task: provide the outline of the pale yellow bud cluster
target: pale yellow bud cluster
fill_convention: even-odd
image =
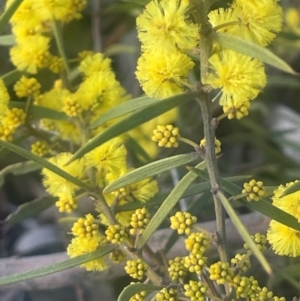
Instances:
[[[72,231],[73,235],[76,236],[83,238],[86,237],[86,238],[90,238],[94,236],[98,235],[98,233],[99,225],[95,223],[95,219],[94,218],[91,214],[88,214],[84,217],[86,218],[79,218],[77,222],[73,224]]]
[[[265,194],[265,191],[263,187],[263,182],[261,181],[257,181],[253,179],[248,183],[244,183],[242,193],[247,195],[246,199],[250,202],[251,200],[257,201],[262,198]]]
[[[171,228],[177,231],[179,235],[184,234],[189,235],[191,232],[191,226],[197,222],[197,218],[194,216],[193,216],[188,212],[182,212],[178,211],[173,217],[172,215],[170,219],[171,223]]]
[[[171,148],[172,147],[178,147],[179,143],[178,142],[179,134],[179,130],[178,128],[173,126],[174,125],[165,125],[167,126],[162,125],[158,125],[156,129],[154,130],[153,131],[152,141],[157,142],[159,147]]]
[[[251,102],[247,101],[238,106],[239,107],[229,106],[223,106],[223,112],[229,115],[227,115],[228,119],[234,119],[234,118],[239,120],[244,117],[248,115],[249,113],[248,111],[250,107],[250,103]]]
[[[151,215],[150,214],[146,208],[139,208],[132,214],[130,224],[132,228],[130,230],[130,234],[132,235],[141,234],[143,233],[145,228],[149,222],[150,220]]]

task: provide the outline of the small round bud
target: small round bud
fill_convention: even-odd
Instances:
[[[130,230],[130,234],[132,235],[136,235],[137,233],[141,235],[148,224],[150,220],[151,215],[150,214],[146,208],[139,208],[132,214],[130,224],[132,228]]]
[[[200,254],[202,255],[209,247],[209,239],[206,234],[205,234],[202,232],[197,232],[195,233],[191,233],[185,240],[185,246],[188,251],[192,254]]]
[[[215,137],[215,153],[217,154],[221,152],[221,142],[217,139]],[[206,140],[205,138],[200,141],[200,146],[201,148],[205,148],[206,144]]]
[[[234,118],[239,120],[244,117],[248,115],[249,113],[248,111],[250,107],[250,103],[251,102],[247,101],[245,102],[239,106],[236,107],[232,106],[223,106],[223,112],[229,115],[227,115],[228,119],[234,119]]]
[[[213,264],[209,267],[210,277],[211,280],[216,281],[217,284],[221,284],[230,283],[233,281],[234,274],[233,270],[230,266],[228,262],[222,262],[220,261]]]
[[[179,257],[175,257],[173,260],[169,260],[169,265],[168,269],[169,275],[173,282],[174,281],[179,281],[180,279],[184,279],[187,274],[188,269],[184,266],[184,258]]]
[[[157,301],[174,301],[178,300],[177,297],[178,290],[175,288],[164,288],[158,292],[155,297]]]
[[[268,248],[266,246],[267,242],[267,236],[259,233],[255,233],[255,236],[251,235],[252,240],[253,239],[257,246],[260,251],[264,251]],[[246,242],[243,246],[245,250],[251,250]]]
[[[184,293],[186,297],[190,298],[191,301],[203,301],[207,298],[205,296],[207,291],[207,287],[203,283],[199,281],[200,282],[192,281],[193,280],[189,281],[189,284],[185,284],[184,287]]]

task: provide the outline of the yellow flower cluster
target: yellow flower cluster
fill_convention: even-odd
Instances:
[[[267,240],[271,245],[276,254],[289,256],[296,257],[300,255],[300,232],[276,221],[272,220],[270,223],[269,228],[267,234]],[[282,195],[286,189],[294,183],[287,183],[285,186],[281,185],[274,192],[273,201],[273,205],[286,212],[294,216],[300,223],[300,190],[293,193],[283,196]]]
[[[193,216],[188,212],[182,212],[178,211],[173,217],[172,215],[170,219],[171,223],[171,228],[177,231],[179,235],[184,234],[189,235],[191,232],[191,227],[197,222],[197,218],[194,216]]]
[[[244,183],[242,193],[247,195],[247,201],[253,201],[251,200],[257,201],[262,198],[265,194],[265,191],[263,187],[263,182],[261,181],[257,181],[253,179],[247,183]]]
[[[144,91],[148,96],[161,99],[183,92],[186,85],[186,78],[189,71],[193,68],[194,64],[192,61],[183,51],[192,49],[196,47],[199,36],[199,27],[188,19],[189,1],[173,0],[174,1],[164,0],[160,1],[154,0],[148,3],[143,13],[137,19],[137,24],[138,36],[142,44],[142,55],[138,61],[136,75]]]
[[[150,218],[151,216],[147,209],[144,207],[145,208],[140,208],[138,209],[132,214],[130,224],[131,227],[130,232],[131,235],[135,235],[139,234],[139,235],[143,234],[144,230],[149,222],[150,222]]]
[[[138,260],[128,260],[126,263],[125,270],[128,275],[135,279],[142,280],[145,276],[148,269],[148,265],[140,259],[136,259]]]
[[[55,72],[61,71],[61,58],[54,55],[49,52],[50,42],[50,38],[46,36],[53,32],[54,22],[60,21],[65,23],[81,17],[80,13],[86,5],[86,0],[43,0],[39,1],[31,0],[24,0],[11,19],[12,31],[16,37],[17,43],[14,47],[11,48],[11,59],[14,65],[20,70],[35,74],[41,68],[49,67],[49,69]],[[6,5],[7,9],[11,5],[13,1],[9,0]]]
[[[177,297],[178,290],[176,288],[172,288],[172,287],[170,288],[164,288],[157,293],[155,297],[157,301],[174,301],[178,300]]]
[[[178,144],[179,130],[178,128],[173,126],[174,125],[165,125],[167,126],[162,125],[158,125],[156,129],[153,130],[153,132],[152,141],[157,142],[159,147],[171,148],[172,147],[178,147],[179,143]]]
[[[250,101],[256,98],[259,92],[263,89],[266,84],[266,77],[263,64],[257,60],[231,50],[221,49],[220,45],[215,45],[215,52],[209,60],[210,66],[210,70],[203,80],[205,84],[209,85],[214,89],[221,89],[220,96],[220,104],[223,108],[224,112],[228,114],[229,119],[235,118],[240,119],[248,114],[248,110],[250,106]],[[208,16],[210,23],[215,31],[220,32],[224,32],[259,45],[265,47],[275,38],[277,33],[281,30],[282,24],[282,9],[275,0],[253,1],[234,0],[230,7],[226,9],[221,8],[211,11]]]

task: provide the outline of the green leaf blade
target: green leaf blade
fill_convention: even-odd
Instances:
[[[143,291],[144,291],[149,294],[149,293],[160,290],[162,287],[151,285],[153,284],[135,283],[133,284],[128,285],[130,286],[125,287],[119,296],[117,300],[118,301],[129,301],[132,296]]]
[[[224,47],[257,59],[278,69],[283,71],[295,75],[299,74],[295,71],[284,61],[269,50],[251,42],[235,36],[224,33],[215,33],[214,37],[218,43],[219,43]]]
[[[39,213],[47,209],[53,205],[54,205],[57,200],[58,199],[52,196],[47,196],[45,197],[39,198],[29,202],[23,204],[19,206],[18,206],[17,210],[10,214],[5,220],[5,222],[12,223],[17,223],[22,221],[26,219],[27,218],[36,216]]]
[[[0,286],[3,286],[27,280],[44,276],[58,272],[75,267],[79,265],[96,259],[104,256],[114,250],[115,247],[112,245],[107,245],[101,247],[97,250],[91,253],[86,254],[60,262],[44,266],[40,268],[16,274],[14,274],[0,278]]]
[[[84,155],[100,145],[108,141],[113,138],[118,136],[158,116],[180,105],[197,96],[199,92],[188,92],[186,93],[180,94],[163,100],[157,101],[143,109],[133,113],[129,116],[123,119],[109,128],[104,131],[92,139],[76,152],[68,163],[69,163],[76,159],[80,158]]]
[[[142,109],[154,103],[155,102],[160,102],[160,100],[156,100],[146,96],[143,96],[138,98],[132,99],[112,108],[106,112],[97,119],[90,125],[91,129],[94,129],[100,126],[106,122],[118,117],[120,117],[132,112]]]
[[[61,169],[47,160],[32,153],[16,145],[6,141],[0,140],[0,145],[20,155],[21,156],[26,158],[35,162],[41,166],[48,169],[53,172],[65,179],[82,188],[88,191],[90,191],[90,187],[89,186],[78,179],[74,177],[70,174]]]
[[[115,181],[106,186],[103,192],[106,193],[112,192],[118,189],[139,181],[156,175],[169,170],[186,164],[191,162],[195,160],[199,157],[197,153],[189,153],[191,154],[186,154],[174,156],[169,158],[162,159],[143,166],[132,171],[119,178]]]
[[[156,230],[164,220],[165,220],[169,213],[177,203],[182,197],[184,193],[197,177],[194,173],[188,172],[178,183],[167,197],[151,219],[140,239],[138,245],[138,249],[141,249]],[[196,167],[200,169],[205,169],[205,162],[200,162]]]

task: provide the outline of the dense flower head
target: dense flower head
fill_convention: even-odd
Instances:
[[[132,214],[130,224],[131,227],[130,232],[131,235],[135,235],[139,234],[139,235],[143,234],[144,230],[150,221],[151,214],[148,212],[147,208],[143,207],[144,208],[139,208]]]
[[[208,288],[207,287],[205,284],[200,281],[196,282],[197,281],[190,280],[189,283],[184,285],[184,294],[192,301],[202,301],[206,300],[206,295],[205,297]]]
[[[159,1],[153,0],[146,7],[143,13],[136,20],[137,24],[138,36],[142,44],[142,49],[147,51],[159,48],[161,49],[165,49],[178,47],[180,49],[193,49],[197,44],[199,33],[199,28],[197,24],[195,24],[188,20],[189,1],[173,0],[172,1],[166,0]]]
[[[43,20],[50,20],[54,19],[63,21],[68,22],[74,19],[79,19],[81,16],[80,11],[86,6],[87,0],[40,0],[38,1],[34,1],[33,9],[40,15]]]
[[[54,196],[71,198],[79,188],[78,186],[47,169],[48,168],[43,168],[42,173],[44,177],[43,183],[49,193]],[[61,153],[49,159],[49,162],[73,176],[79,179],[83,179],[85,175],[84,170],[85,172],[84,160],[82,159],[75,160],[67,165],[66,164],[71,158],[73,154],[65,152],[66,153]]]
[[[244,273],[249,269],[251,265],[250,261],[249,256],[248,254],[241,254],[237,253],[234,258],[231,259],[231,266],[237,274],[238,273]]]
[[[207,259],[207,257],[205,257],[201,254],[192,254],[192,253],[188,256],[184,257],[184,264],[185,268],[187,268],[190,273],[196,273],[197,275],[201,275],[203,270],[206,265]]]
[[[2,125],[3,125],[8,128],[13,129],[15,129],[21,125],[25,123],[26,117],[27,116],[25,112],[21,109],[17,108],[13,108],[9,110],[7,110],[5,115],[1,121]]]
[[[185,240],[185,246],[188,251],[192,254],[202,254],[209,248],[210,244],[210,242],[208,236],[202,232],[194,232],[196,233],[191,233]]]
[[[211,280],[216,281],[217,284],[222,284],[229,283],[233,281],[234,273],[233,269],[230,266],[228,262],[222,262],[220,261],[213,264],[209,267],[210,277]]]
[[[275,253],[279,255],[283,255],[287,256],[296,257],[300,255],[300,231],[298,231],[274,220],[270,222],[269,228],[267,234],[267,239]],[[286,212],[290,214],[299,220],[300,220],[300,191],[295,192],[282,197],[282,195],[286,188],[290,187],[294,183],[287,183],[285,186],[281,185],[274,191],[273,201],[273,205]]]
[[[242,191],[243,194],[246,194],[246,198],[249,202],[253,200],[256,201],[260,200],[265,194],[265,191],[263,187],[263,182],[261,181],[257,181],[253,179],[247,183],[244,183],[243,185],[244,189]]]
[[[98,230],[99,228],[99,226],[96,222],[95,224],[95,220],[92,214],[88,214],[83,218],[79,218],[77,222],[75,222],[72,228],[72,233],[75,237],[76,236],[84,238],[90,238],[99,234]]]
[[[125,90],[115,78],[115,75],[111,72],[93,72],[90,76],[86,78],[80,85],[76,93],[78,101],[81,106],[84,110],[92,110],[93,114],[98,117],[109,109],[116,105],[125,101],[128,97]]]
[[[32,153],[42,157],[46,155],[50,152],[51,149],[48,143],[44,141],[37,141],[32,144],[31,145],[31,151]]]
[[[95,73],[102,72],[112,72],[111,69],[111,59],[107,58],[106,59],[102,53],[95,53],[86,51],[86,52],[81,53],[81,57],[83,57],[83,59],[80,64],[78,68],[86,77],[90,76]]]
[[[187,274],[188,270],[184,265],[185,260],[181,257],[175,257],[174,259],[170,259],[168,263],[169,264],[168,269],[169,277],[173,280],[171,281],[176,281],[183,280]]]
[[[8,110],[8,106],[10,98],[6,87],[2,79],[0,79],[0,116],[1,118],[5,115]]]
[[[260,91],[266,84],[266,77],[263,64],[259,61],[250,57],[231,50],[224,50],[217,54],[212,55],[209,60],[210,66],[210,70],[204,79],[203,83],[210,85],[215,89],[221,89],[220,105],[224,106],[239,107],[247,101],[254,100]]]
[[[177,231],[179,235],[184,234],[189,235],[191,232],[191,227],[197,222],[197,218],[196,216],[192,216],[189,212],[185,212],[177,211],[173,217],[172,215],[170,219],[171,223],[171,228]]]
[[[136,259],[138,260],[128,260],[126,263],[125,270],[128,275],[135,279],[142,280],[145,276],[148,269],[148,265],[143,261],[140,259]]]
[[[156,129],[153,130],[153,132],[152,141],[157,142],[159,147],[171,148],[172,147],[178,147],[179,143],[178,142],[179,135],[179,131],[178,127],[174,127],[173,125],[158,125]]]
[[[260,233],[256,233],[253,235],[251,235],[251,237],[254,241],[256,245],[260,251],[264,251],[268,248],[266,246],[267,244],[267,240],[266,235]],[[249,253],[250,248],[248,244],[246,243],[245,242],[243,246]]]
[[[22,76],[20,80],[16,82],[15,86],[14,84],[14,89],[16,93],[16,95],[20,98],[28,96],[35,97],[39,94],[41,86],[37,79],[32,77],[30,77]]]
[[[213,27],[217,27],[217,32],[226,32],[257,44],[264,47],[268,45],[276,36],[277,33],[281,30],[282,24],[282,10],[275,0],[253,1],[235,0],[231,6],[227,9],[221,8],[210,12],[208,16],[210,22]]]
[[[189,71],[193,68],[194,64],[188,56],[176,50],[168,51],[161,49],[157,49],[150,52],[148,51],[144,52],[139,59],[136,74],[138,80],[143,90],[149,96],[158,99],[163,99],[180,93],[184,91],[184,85]]]
[[[54,73],[58,74],[58,73],[62,72],[65,68],[63,60],[61,57],[53,55],[50,55],[49,58],[48,68]]]
[[[109,241],[113,244],[119,244],[123,242],[128,236],[128,234],[126,231],[125,227],[117,224],[115,225],[109,225],[105,232],[107,240]]]
[[[96,250],[102,245],[106,243],[105,238],[99,234],[97,235],[89,238],[85,237],[77,237],[73,238],[70,244],[68,245],[67,250],[68,255],[72,258],[75,257],[92,252]],[[108,268],[108,265],[105,258],[104,257],[100,257],[96,259],[80,265],[83,267],[88,271],[102,271]]]
[[[177,298],[178,289],[172,287],[170,288],[164,288],[159,291],[156,295],[155,298],[155,300],[160,301],[175,301],[179,300]]]
[[[246,102],[242,103],[238,106],[233,106],[229,104],[223,106],[223,112],[229,115],[227,115],[228,119],[234,119],[234,118],[239,120],[248,115],[249,114],[250,102],[248,101],[244,101]]]
[[[21,41],[16,45],[11,48],[10,53],[12,63],[16,66],[18,70],[27,72],[33,74],[37,73],[38,69],[47,67],[49,63],[50,54],[48,50],[49,46],[50,39],[46,37],[39,35],[34,35],[36,36],[31,36]]]
[[[90,152],[85,155],[86,161],[86,166],[89,168],[94,167],[99,174],[100,180],[105,178],[109,174],[115,175],[119,175],[120,169],[126,168],[126,158],[127,152],[125,147],[121,138],[114,138],[98,147],[94,149]]]
[[[298,35],[300,35],[300,10],[295,8],[288,8],[287,10],[286,8],[284,19],[285,17],[285,22],[288,27],[288,29],[297,34]]]

